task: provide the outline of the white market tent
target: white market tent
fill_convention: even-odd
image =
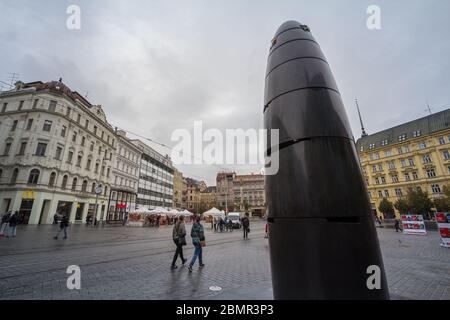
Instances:
[[[149,214],[150,212],[150,210],[144,207],[142,207],[137,209],[136,209],[132,211],[130,211],[131,214],[135,213],[140,214]]]
[[[224,213],[218,209],[214,207],[212,208],[207,211],[203,213],[203,215],[208,216],[208,215],[216,217],[224,217]]]
[[[165,213],[169,216],[177,216],[181,213],[177,210],[175,209],[171,209]]]
[[[194,214],[189,211],[185,209],[186,210],[184,210],[178,213],[181,215],[186,216],[194,216],[192,215]]]
[[[168,212],[169,211],[164,208],[160,207],[157,207],[149,211],[150,214],[167,214]]]

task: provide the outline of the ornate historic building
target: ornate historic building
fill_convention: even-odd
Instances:
[[[70,90],[61,80],[44,83],[39,81],[30,83],[17,82],[14,90],[0,93],[0,211],[4,212],[8,210],[19,211],[23,224],[44,224],[51,223],[55,213],[67,215],[73,223],[84,221],[88,215],[93,215],[95,210],[96,195],[95,191],[99,192],[98,196],[96,216],[100,220],[106,219],[106,212],[111,186],[112,168],[116,151],[116,142],[114,129],[109,125],[101,106],[93,105],[77,92]]]

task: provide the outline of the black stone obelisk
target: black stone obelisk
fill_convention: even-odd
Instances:
[[[308,27],[294,21],[289,21],[281,25],[272,41],[268,62],[265,84],[264,121],[266,129],[279,129],[279,170],[277,174],[266,176],[266,195],[268,210],[270,254],[274,299],[390,299],[379,244],[366,189],[363,180],[354,140],[340,94],[326,59]]]

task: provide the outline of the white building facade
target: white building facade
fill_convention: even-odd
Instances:
[[[174,170],[173,165],[169,156],[164,156],[159,153],[139,140],[131,140],[133,144],[135,144],[141,152],[140,167],[139,181],[137,201],[137,206],[152,209],[156,207],[173,208],[173,182]]]
[[[59,213],[68,216],[71,222],[84,222],[87,216],[93,216],[95,211],[97,220],[106,220],[108,201],[111,189],[112,167],[115,160],[116,148],[115,130],[108,123],[101,106],[92,105],[78,93],[72,91],[59,80],[45,83],[39,82],[26,83],[18,82],[15,89],[0,93],[0,212],[18,211],[23,224],[52,224],[54,214]],[[95,189],[102,191],[96,200]]]
[[[117,146],[117,151],[112,172],[112,187],[108,207],[108,221],[123,221],[126,217],[128,213],[136,208],[136,203],[139,180],[139,173],[141,158],[141,152],[136,145],[131,142],[126,136],[125,131],[120,130],[116,130]]]

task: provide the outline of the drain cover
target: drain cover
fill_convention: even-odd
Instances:
[[[221,291],[222,289],[222,287],[218,286],[211,286],[208,288],[212,291]]]

